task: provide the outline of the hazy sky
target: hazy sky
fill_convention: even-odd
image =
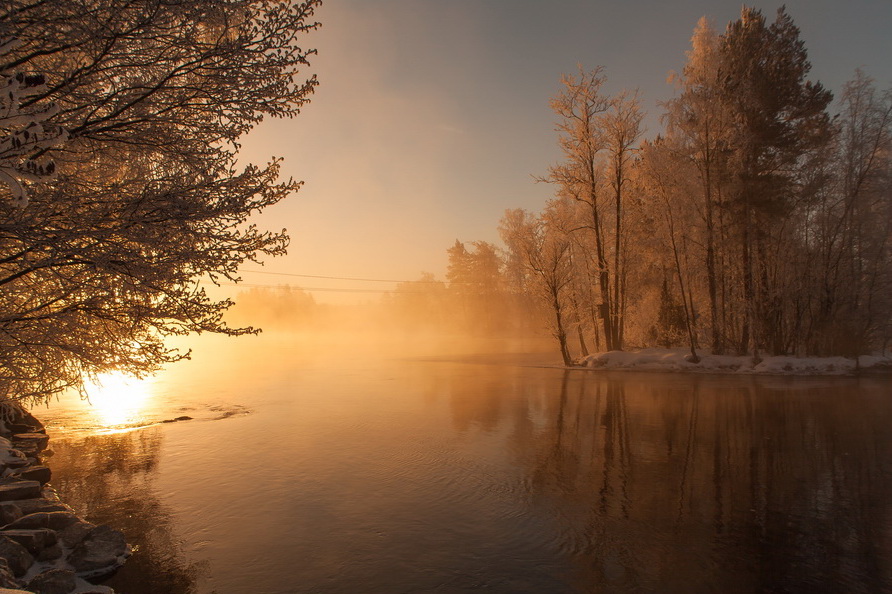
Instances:
[[[266,121],[244,142],[243,157],[258,163],[274,155],[285,157],[284,174],[306,182],[304,189],[256,219],[262,227],[288,229],[293,239],[287,257],[269,260],[263,271],[309,275],[387,279],[416,279],[423,270],[444,278],[447,249],[456,239],[498,241],[496,226],[506,208],[540,209],[552,194],[552,187],[532,181],[560,158],[549,99],[558,91],[561,73],[602,65],[606,70],[609,92],[639,87],[648,115],[648,138],[659,130],[660,102],[673,96],[666,73],[682,69],[695,23],[706,14],[719,31],[740,13],[738,0],[556,0],[548,3],[530,0],[327,0],[316,15],[324,26],[305,38],[305,46],[319,49],[310,69],[322,82],[311,102],[296,119]],[[884,89],[892,88],[892,0],[786,0],[787,10],[801,30],[813,68],[811,76],[836,93],[860,66]],[[392,284],[338,281],[244,273],[246,284],[289,284],[308,287],[390,289]],[[314,292],[319,302],[344,298],[344,293]],[[756,4],[771,20],[779,4]]]

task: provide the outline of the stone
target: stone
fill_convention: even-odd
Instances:
[[[44,486],[41,492],[41,495],[44,499],[55,502],[61,502],[60,498],[57,491],[50,485],[44,485]]]
[[[77,588],[77,579],[74,572],[66,569],[52,569],[35,576],[27,585],[28,589],[37,594],[68,594]]]
[[[172,419],[167,419],[162,421],[162,423],[171,423],[183,421],[193,420],[193,417],[187,415],[183,415]]]
[[[35,512],[21,517],[5,526],[2,530],[17,529],[31,529],[46,528],[54,530],[61,530],[79,521],[77,517],[73,512],[67,511],[54,511],[50,512]]]
[[[0,526],[6,525],[18,519],[24,515],[22,509],[16,504],[12,502],[4,502],[0,504]]]
[[[33,556],[20,544],[0,534],[0,556],[7,561],[9,567],[15,576],[20,576],[26,573],[33,564],[34,560]]]
[[[57,541],[57,536],[54,530],[43,528],[37,528],[35,529],[20,529],[4,530],[0,531],[0,535],[12,540],[21,545],[33,555],[39,555],[46,548],[55,545]]]
[[[0,588],[15,588],[19,586],[19,584],[16,580],[12,572],[6,559],[0,558]]]
[[[79,519],[76,522],[58,532],[57,534],[63,545],[69,548],[73,548],[86,538],[86,536],[96,528],[96,525]]]
[[[35,444],[38,450],[43,450],[48,446],[49,437],[46,433],[38,432],[29,432],[25,433],[14,434],[12,439],[14,447],[20,447],[16,444],[25,443],[31,443]]]
[[[114,590],[107,586],[92,584],[78,577],[79,585],[77,591],[76,589],[77,594],[116,594]]]
[[[7,431],[14,435],[17,434],[32,432],[36,428],[27,424],[19,422],[13,423],[7,423],[6,427]]]
[[[18,441],[13,444],[15,449],[25,456],[26,460],[32,459],[36,461],[39,450],[37,443],[31,442]]]
[[[108,574],[117,569],[130,554],[130,549],[122,533],[106,525],[102,525],[95,528],[78,544],[67,558],[68,562],[79,576],[86,578],[96,577]]]
[[[16,476],[26,480],[32,480],[40,482],[41,484],[45,484],[49,482],[51,478],[51,469],[45,466],[31,466],[16,473]]]
[[[30,432],[44,429],[43,423],[28,411],[20,406],[18,406],[14,409],[7,409],[9,422],[7,424],[7,428],[11,427],[11,424],[19,424],[28,427]]]
[[[41,483],[36,481],[13,479],[2,479],[0,482],[0,502],[23,499],[38,498],[41,494]]]
[[[10,447],[2,446],[0,449],[0,463],[10,468],[19,468],[28,465],[27,457],[20,451]]]
[[[34,499],[18,500],[12,502],[22,510],[22,515],[26,515],[39,512],[66,511],[73,511],[70,507],[65,504],[55,500],[50,500],[43,498],[38,498]]]
[[[61,558],[63,555],[63,550],[59,543],[45,548],[38,554],[36,560],[41,562],[50,561],[54,561]]]

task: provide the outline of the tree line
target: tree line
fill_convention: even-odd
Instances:
[[[535,299],[557,341],[565,363],[572,363],[575,353],[650,345],[686,345],[695,361],[704,347],[716,354],[858,355],[887,346],[892,328],[892,91],[881,92],[867,74],[857,71],[836,99],[820,83],[809,80],[810,63],[797,26],[782,7],[772,23],[758,9],[743,7],[740,17],[719,34],[704,17],[696,26],[684,69],[671,77],[678,93],[663,105],[663,130],[653,138],[644,138],[644,112],[637,92],[606,95],[603,68],[563,76],[561,90],[552,100],[563,158],[538,180],[553,185],[556,194],[541,211],[507,210],[498,227],[505,249],[486,246],[488,263],[470,286],[479,300],[499,286],[499,296],[513,307]],[[449,281],[453,281],[463,243],[449,249]],[[492,303],[490,310],[504,312],[512,309]]]

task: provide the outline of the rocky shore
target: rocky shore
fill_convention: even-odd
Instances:
[[[28,412],[17,406],[6,405],[0,418],[0,594],[29,592],[39,594],[114,594],[110,587],[89,583],[117,570],[130,554],[131,550],[122,533],[104,525],[97,526],[78,517],[69,506],[62,502],[50,484],[51,472],[43,463],[43,454],[49,439],[42,424]]]

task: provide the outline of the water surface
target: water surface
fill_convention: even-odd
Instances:
[[[329,593],[838,592],[892,592],[892,392],[888,378],[787,378],[557,370],[551,355],[486,354],[501,345],[479,346],[475,355],[395,356],[374,349],[339,348],[280,336],[201,342],[193,361],[172,367],[150,383],[147,396],[111,417],[66,400],[36,411],[51,430],[53,482],[64,499],[90,520],[118,526],[139,549],[123,569],[106,583],[123,593]],[[185,414],[194,420],[159,424]]]

